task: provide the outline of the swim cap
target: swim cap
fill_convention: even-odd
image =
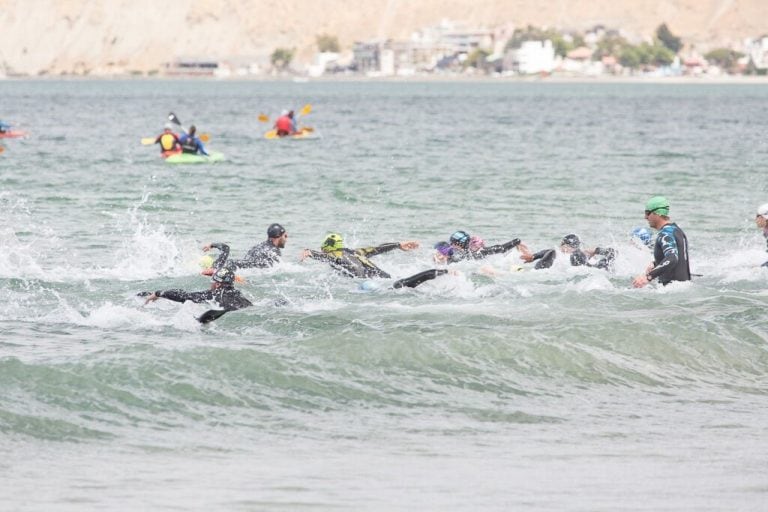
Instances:
[[[276,238],[281,236],[285,233],[285,229],[278,223],[274,223],[269,226],[267,230],[267,234],[268,238]]]
[[[214,262],[215,261],[213,256],[209,255],[205,255],[200,258],[199,263],[200,267],[204,269],[207,269],[212,267]]]
[[[454,251],[449,242],[442,241],[437,243],[434,247],[438,252],[444,256],[451,256]]]
[[[337,233],[329,233],[326,237],[321,246],[321,250],[324,252],[333,252],[340,251],[344,247],[343,243],[343,239],[341,235]]]
[[[479,251],[479,250],[484,248],[485,247],[485,243],[483,239],[477,236],[472,236],[470,239],[469,243],[469,247],[470,251]]]
[[[761,205],[757,210],[757,215],[761,216],[766,219],[768,219],[768,203]]]
[[[665,197],[661,196],[655,196],[648,200],[645,207],[646,214],[655,213],[661,216],[668,216],[670,207],[669,203]]]
[[[568,234],[561,240],[561,245],[565,245],[575,249],[579,249],[581,245],[581,241],[579,237],[575,234]]]
[[[223,284],[228,285],[232,285],[235,280],[235,275],[233,270],[227,266],[219,268],[212,276],[212,281]]]
[[[470,240],[470,236],[467,232],[463,231],[456,231],[451,235],[449,240],[451,244],[455,244],[458,245],[464,249],[468,248]]]
[[[631,233],[631,237],[639,239],[644,245],[649,246],[652,244],[653,237],[652,233],[648,228],[642,227],[638,227],[633,229]]]

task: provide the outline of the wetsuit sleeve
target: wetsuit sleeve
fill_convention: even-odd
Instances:
[[[367,247],[355,249],[355,252],[367,257],[373,256],[384,253],[400,248],[400,243],[387,243],[374,247]]]
[[[439,276],[446,274],[448,271],[444,269],[430,269],[406,278],[400,279],[391,286],[396,289],[404,287],[413,288],[427,281],[434,279]]]
[[[335,257],[326,253],[312,250],[311,249],[309,257],[316,260],[330,262],[335,262],[339,259]]]
[[[522,242],[518,237],[508,242],[501,244],[485,247],[476,253],[476,257],[484,257],[488,255],[493,254],[505,253],[516,247]]]
[[[647,275],[648,279],[652,280],[665,273],[669,269],[674,267],[677,263],[679,259],[679,250],[673,234],[666,231],[662,231],[657,239],[657,243],[660,243],[664,258],[655,264],[655,266]]]
[[[210,156],[208,152],[206,150],[203,144],[200,140],[196,138],[196,142],[198,151],[202,154],[206,156]]]
[[[552,266],[556,257],[556,251],[553,249],[545,249],[537,252],[532,255],[533,261],[537,261],[535,268],[538,269],[548,268]]]
[[[217,249],[221,252],[211,266],[216,270],[222,267],[229,257],[230,249],[228,245],[224,243],[212,243],[209,247]]]
[[[197,303],[207,302],[213,299],[213,293],[209,290],[197,292],[189,292],[184,290],[172,289],[173,290],[156,291],[154,295],[176,302],[180,302],[191,301]]]

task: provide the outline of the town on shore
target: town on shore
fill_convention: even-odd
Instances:
[[[765,76],[768,72],[768,35],[745,37],[737,47],[698,48],[675,35],[665,23],[660,23],[652,37],[645,40],[632,39],[620,30],[598,25],[584,32],[564,31],[528,26],[519,28],[506,23],[492,28],[472,27],[460,22],[443,20],[439,24],[414,32],[408,40],[375,40],[357,41],[349,48],[343,49],[333,34],[316,35],[317,51],[308,65],[295,61],[295,49],[278,47],[267,58],[253,59],[234,57],[229,59],[181,58],[165,64],[161,69],[139,74],[150,76],[211,76],[223,78],[291,77],[295,79],[329,77],[517,77],[548,77],[557,78],[602,77],[633,78]]]

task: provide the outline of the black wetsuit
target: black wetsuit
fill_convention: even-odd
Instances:
[[[225,263],[233,265],[238,268],[267,268],[279,262],[281,257],[281,250],[273,244],[269,239],[251,248],[242,259],[229,259],[230,249],[228,245],[224,243],[214,243],[210,246],[219,250],[222,251],[212,265],[214,269],[218,269]]]
[[[550,268],[553,264],[556,258],[557,253],[555,249],[547,249],[536,252],[532,255],[533,259],[532,261],[536,261],[535,269],[543,269]]]
[[[178,289],[164,290],[159,290],[154,292],[157,297],[164,298],[176,302],[182,302],[190,301],[196,303],[215,302],[221,306],[225,311],[232,311],[252,306],[252,303],[243,296],[240,291],[231,286],[225,285],[214,290],[209,290],[193,292]]]
[[[596,247],[593,255],[597,257],[595,263],[590,263],[590,257],[580,249],[575,249],[570,256],[570,261],[572,266],[587,266],[602,269],[611,269],[615,260],[616,255],[616,251],[611,248]]]
[[[660,283],[665,285],[672,281],[687,281],[691,279],[688,255],[688,245],[687,238],[683,231],[675,223],[669,223],[662,227],[657,236],[654,248],[654,267],[647,275],[650,280],[658,278]]]
[[[346,276],[356,278],[381,278],[390,279],[391,275],[379,268],[367,258],[400,248],[399,243],[388,243],[373,247],[358,248],[353,250],[345,248],[340,251],[341,255],[337,256],[332,253],[310,251],[311,258],[327,262],[337,271]],[[445,274],[448,270],[440,269],[430,269],[397,281],[393,283],[392,288],[415,287],[424,282]]]
[[[521,243],[520,238],[516,238],[508,242],[491,246],[484,247],[476,251],[474,251],[463,249],[454,249],[453,254],[448,258],[448,263],[456,263],[456,262],[468,259],[482,259],[490,255],[506,253]]]

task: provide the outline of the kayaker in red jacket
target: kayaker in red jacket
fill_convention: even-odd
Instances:
[[[285,111],[285,109],[277,119],[274,126],[278,136],[281,137],[292,135],[296,132],[296,126],[294,118],[294,111]]]

